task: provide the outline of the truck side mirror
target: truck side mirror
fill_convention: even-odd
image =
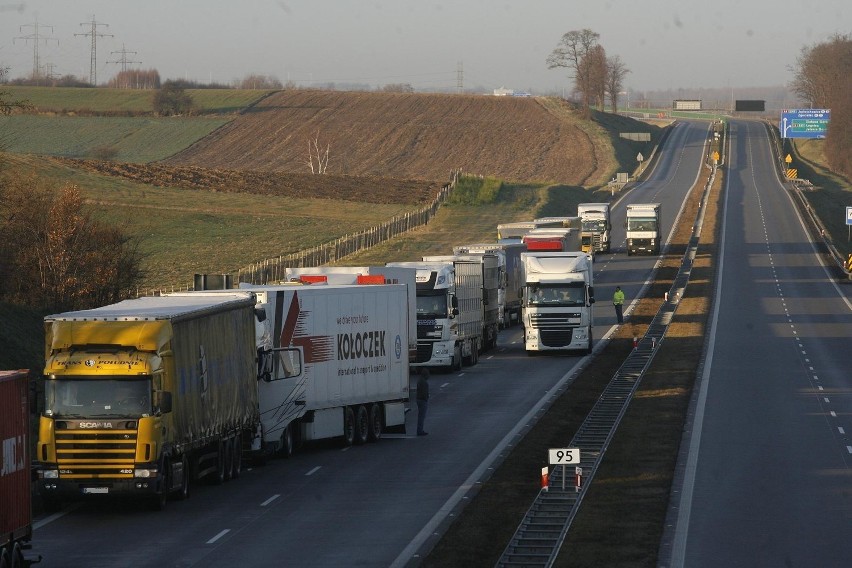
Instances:
[[[594,292],[594,288],[590,286],[588,289],[589,299],[589,304],[593,304],[595,303]]]
[[[172,412],[172,393],[168,391],[160,391],[156,393],[156,399],[157,404],[155,410],[162,414],[164,414]]]
[[[260,308],[255,308],[255,314],[257,321],[261,323],[267,320],[267,316],[265,308],[259,307]]]
[[[451,306],[454,310],[458,308],[458,300],[456,296],[452,296],[451,299]],[[457,316],[457,311],[456,314]]]
[[[459,314],[459,309],[455,307],[453,309],[452,307],[451,314],[453,316],[458,316]]]

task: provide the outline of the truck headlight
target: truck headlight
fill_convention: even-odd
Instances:
[[[52,469],[47,469],[38,471],[38,476],[43,479],[59,479],[59,474],[58,470]]]
[[[151,469],[147,468],[139,468],[134,470],[134,477],[139,478],[151,478],[157,476],[157,469],[155,468]]]

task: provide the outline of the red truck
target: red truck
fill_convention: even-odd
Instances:
[[[32,526],[30,448],[29,395],[28,370],[0,371],[0,568],[22,568],[41,560],[26,558],[23,551],[31,549]]]

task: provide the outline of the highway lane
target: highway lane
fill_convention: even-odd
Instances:
[[[53,520],[42,519],[34,535],[45,566],[269,566],[387,566],[403,564],[435,542],[448,517],[462,505],[467,490],[488,475],[493,462],[526,428],[539,406],[552,396],[581,358],[573,356],[526,357],[519,326],[501,332],[497,349],[481,358],[478,365],[450,374],[432,374],[432,395],[427,423],[428,437],[387,436],[378,443],[342,450],[331,445],[308,448],[288,460],[277,460],[244,472],[242,478],[223,487],[194,486],[191,500],[171,503],[164,512],[152,512],[126,504],[86,503]],[[707,137],[707,123],[683,123],[675,128],[653,174],[614,206],[615,254],[600,256],[595,267],[597,294],[595,338],[604,337],[615,321],[610,299],[615,284],[622,284],[631,299],[636,297],[657,261],[650,257],[627,257],[624,253],[624,205],[629,202],[663,202],[665,233],[669,233],[689,187],[695,182]],[[407,432],[415,432],[416,409],[407,415]],[[531,483],[537,483],[538,473],[536,465],[531,466]]]
[[[852,395],[852,376],[848,371],[852,332],[852,306],[847,285],[843,290],[833,282],[817,256],[785,186],[778,177],[764,126],[758,122],[733,121],[731,125],[731,158],[725,196],[720,268],[710,348],[698,395],[691,442],[683,464],[685,472],[670,566],[848,566],[852,560]]]

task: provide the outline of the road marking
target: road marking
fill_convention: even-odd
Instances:
[[[230,532],[230,529],[225,529],[221,531],[215,536],[206,542],[206,544],[212,544],[214,543],[229,532]]]
[[[814,375],[813,378],[813,379],[817,381],[819,380],[818,376]]]
[[[487,356],[486,359],[488,360],[493,358],[495,356],[491,355],[489,356]]]
[[[440,388],[444,388],[450,385],[451,384],[447,382],[447,383],[442,384],[440,387]]]
[[[838,427],[838,429],[839,433],[845,435],[845,431],[843,427]]]
[[[818,390],[822,391],[824,390],[822,386],[820,385],[817,386]]]
[[[271,497],[265,501],[260,504],[261,508],[268,505],[280,497],[280,494],[276,494]]]
[[[847,450],[851,455],[852,453],[852,446],[846,446]]]
[[[33,530],[36,530],[44,526],[81,507],[84,504],[81,502],[79,503],[75,503],[69,506],[64,510],[50,515],[36,522],[33,522]]]
[[[824,402],[826,403],[830,403],[830,399],[828,397],[824,397]]]
[[[317,466],[315,467],[305,474],[306,476],[310,476],[317,472],[317,471],[321,469],[321,466]]]
[[[830,411],[830,415],[835,418],[837,417],[837,416],[835,411]]]

